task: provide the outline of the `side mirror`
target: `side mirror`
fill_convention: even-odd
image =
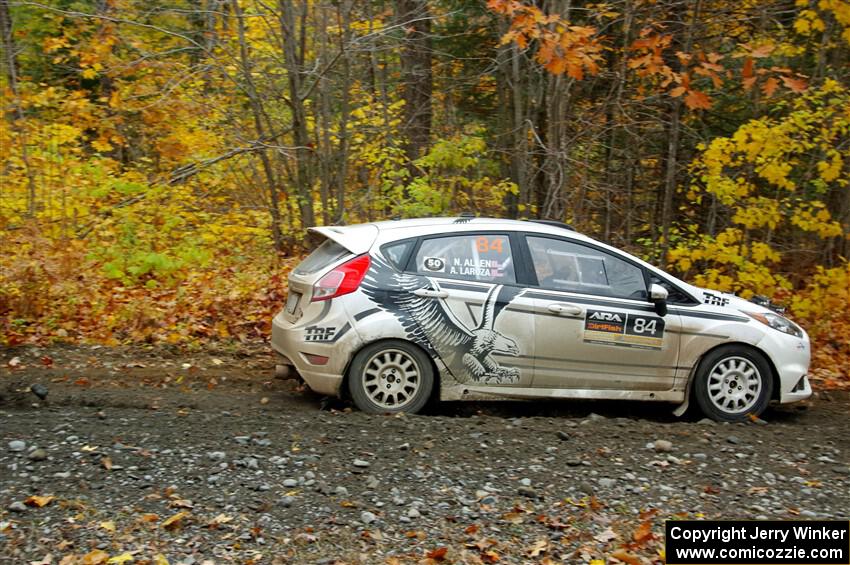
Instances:
[[[669,293],[665,288],[660,285],[654,283],[650,285],[649,291],[650,301],[654,304],[656,313],[660,316],[664,317],[667,313],[667,305],[666,301]]]

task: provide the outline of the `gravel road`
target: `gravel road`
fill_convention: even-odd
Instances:
[[[350,409],[346,403],[324,401],[293,382],[273,379],[273,358],[265,352],[147,350],[119,348],[0,349],[0,563],[95,563],[103,562],[166,563],[405,563],[409,562],[510,563],[582,563],[597,559],[643,563],[660,562],[664,520],[674,518],[850,518],[850,443],[847,395],[823,393],[806,405],[770,409],[761,423],[721,425],[696,418],[675,419],[666,405],[623,403],[477,403],[437,405],[420,416],[369,416]],[[45,401],[28,390],[36,382],[48,388]]]

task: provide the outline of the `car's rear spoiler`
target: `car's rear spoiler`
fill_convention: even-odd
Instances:
[[[312,227],[308,229],[309,232],[318,234],[324,237],[332,240],[354,254],[359,255],[367,252],[373,245],[378,235],[379,231],[375,225],[371,224],[361,224],[352,226],[332,226]]]

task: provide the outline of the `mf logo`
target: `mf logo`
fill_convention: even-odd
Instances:
[[[622,323],[623,319],[618,313],[607,312],[593,311],[590,315],[590,319],[598,320],[618,322]]]

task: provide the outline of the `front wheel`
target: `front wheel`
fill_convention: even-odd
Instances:
[[[431,362],[421,349],[410,343],[398,340],[390,340],[367,346],[356,355],[351,364],[348,377],[349,391],[356,406],[361,410],[368,413],[389,413],[398,412],[415,413],[422,409],[429,399],[433,386],[434,374]]]
[[[694,391],[696,401],[704,414],[710,418],[719,421],[746,421],[749,417],[760,415],[766,408],[770,400],[773,385],[771,369],[766,360],[758,353],[747,347],[729,344],[706,355],[700,363],[695,376]]]

